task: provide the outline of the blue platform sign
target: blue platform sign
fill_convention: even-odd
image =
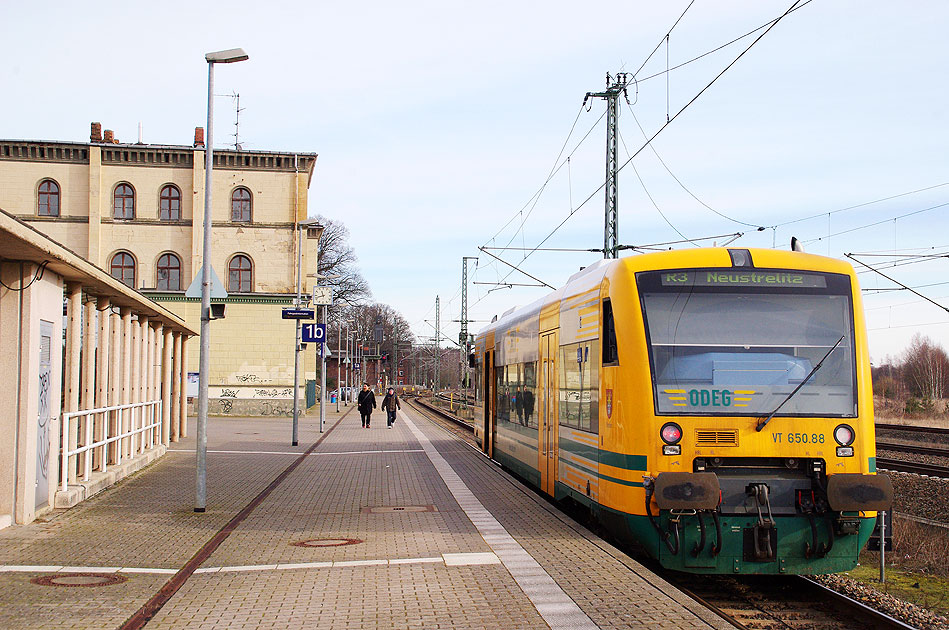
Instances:
[[[326,335],[326,324],[302,324],[301,333],[302,331],[302,343],[321,343],[325,341]]]
[[[315,315],[315,309],[289,308],[284,308],[282,311],[282,319],[314,319]]]

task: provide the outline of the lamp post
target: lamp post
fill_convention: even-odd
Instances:
[[[301,287],[302,277],[302,264],[303,230],[307,231],[307,239],[314,239],[319,240],[325,227],[315,218],[297,222],[298,241],[297,252],[297,292],[295,304],[296,308],[300,308],[302,301]],[[296,318],[295,333],[294,362],[293,413],[292,424],[292,446],[298,446],[299,402],[299,382],[301,339],[301,320]],[[317,245],[317,269],[319,258],[319,245]]]
[[[210,362],[210,341],[209,336],[211,277],[211,213],[213,157],[213,96],[214,66],[218,63],[232,63],[247,60],[248,56],[243,49],[237,48],[228,50],[207,53],[205,57],[208,67],[207,135],[205,154],[205,184],[203,230],[202,274],[201,289],[199,383],[196,440],[196,485],[195,512],[206,512],[206,469],[208,393]]]

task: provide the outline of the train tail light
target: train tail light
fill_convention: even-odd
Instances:
[[[663,425],[660,431],[660,437],[665,444],[663,446],[663,455],[681,455],[681,445],[678,444],[682,437],[682,429],[678,424],[671,422]]]
[[[841,446],[849,446],[854,442],[855,436],[854,430],[848,424],[840,424],[835,428],[833,433],[835,441]]]

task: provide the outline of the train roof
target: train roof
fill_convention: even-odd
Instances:
[[[617,259],[600,259],[570,276],[565,285],[539,298],[526,306],[510,308],[500,317],[477,333],[482,335],[496,329],[503,329],[514,323],[536,315],[544,306],[578,294],[597,286],[607,276],[618,279],[623,276],[630,277],[637,272],[654,270],[720,267],[733,268],[731,252],[744,251],[750,254],[753,268],[795,269],[845,274],[855,277],[853,268],[849,263],[838,259],[802,252],[756,248],[716,247],[673,250],[636,255]]]

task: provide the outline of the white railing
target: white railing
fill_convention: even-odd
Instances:
[[[124,458],[132,457],[155,446],[161,439],[162,400],[144,402],[112,406],[66,413],[62,414],[61,491],[67,491],[71,471],[75,470],[76,460],[71,458],[82,457],[81,468],[83,472],[82,481],[90,481],[95,458],[95,468],[104,473],[109,465],[119,465]],[[74,449],[70,450],[70,426],[73,421],[78,429],[76,442],[83,442]],[[116,444],[110,450],[109,444]],[[81,432],[83,439],[79,440]]]

